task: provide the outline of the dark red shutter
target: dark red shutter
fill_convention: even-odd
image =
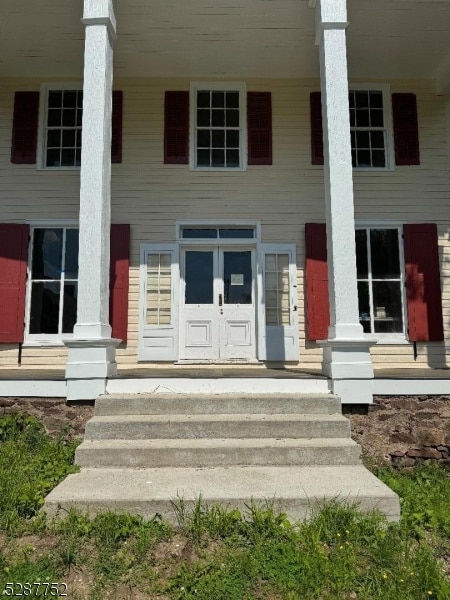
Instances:
[[[305,274],[306,292],[306,319],[307,337],[311,340],[322,340],[328,338],[328,329],[330,322],[330,311],[329,306],[328,283],[327,251],[326,228],[326,224],[308,223],[305,226],[306,262]]]
[[[248,92],[247,97],[248,146],[248,165],[272,165],[272,117],[271,92]]]
[[[123,110],[123,91],[113,91],[112,98],[112,129],[111,152],[111,163],[122,163],[122,132]]]
[[[127,342],[128,318],[129,265],[130,243],[130,224],[111,224],[110,249],[110,322],[112,329],[112,337],[121,339],[123,342]]]
[[[15,92],[12,135],[11,156],[11,162],[17,164],[36,164],[37,139],[39,110],[39,92]]]
[[[24,336],[25,295],[29,232],[28,225],[12,224],[0,224],[0,343],[18,343],[23,342]]]
[[[417,105],[416,96],[411,93],[394,93],[392,97],[393,123],[394,131],[395,153],[395,161],[397,166],[420,165],[420,156]]]
[[[437,227],[435,224],[409,224],[404,226],[404,242],[406,277],[407,308],[408,320],[408,336],[410,341],[443,341],[444,337],[443,328],[443,322]]]
[[[321,92],[312,92],[310,95],[310,115],[311,137],[311,161],[313,165],[324,165],[323,135],[322,114],[321,96]]]
[[[164,140],[164,164],[188,164],[189,158],[189,91],[167,91],[165,94],[165,117]]]

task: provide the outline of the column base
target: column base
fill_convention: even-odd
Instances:
[[[122,340],[111,338],[81,339],[76,338],[63,340],[69,350],[66,368],[67,392],[67,400],[91,400],[106,392],[106,384],[108,379],[117,376],[117,364],[115,358],[115,350]]]
[[[343,404],[349,403],[354,404],[369,404],[373,402],[373,383],[374,373],[370,353],[370,347],[377,343],[359,338],[354,339],[331,339],[317,343],[323,348],[322,373],[331,379],[331,391],[340,397]]]

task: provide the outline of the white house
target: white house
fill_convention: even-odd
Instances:
[[[0,372],[4,395],[21,372],[38,373],[48,368],[65,370],[68,399],[90,399],[104,393],[119,371],[146,368],[150,377],[163,365],[166,373],[194,363],[207,372],[211,365],[281,366],[324,374],[344,402],[371,403],[376,369],[419,369],[430,387],[395,387],[395,391],[441,393],[450,391],[450,377],[433,378],[434,370],[449,367],[450,351],[450,3],[436,0],[189,0],[140,1],[84,0],[84,8],[72,0],[2,0],[0,31]]]

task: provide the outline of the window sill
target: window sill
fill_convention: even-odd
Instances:
[[[365,334],[365,338],[371,341],[376,342],[377,346],[388,345],[409,345],[409,342],[404,335],[393,335],[383,334],[385,335],[379,334]]]
[[[60,339],[51,340],[47,339],[47,340],[25,340],[22,346],[24,348],[35,348],[39,347],[43,348],[56,347],[63,347],[65,346],[64,342]]]
[[[63,171],[70,171],[79,172],[81,168],[80,166],[76,166],[72,167],[68,166],[54,167],[49,167],[39,166],[35,169],[38,171],[52,171],[56,172]]]

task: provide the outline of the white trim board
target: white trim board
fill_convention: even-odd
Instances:
[[[329,393],[329,386],[326,378],[298,378],[294,379],[266,378],[259,377],[251,378],[179,378],[163,378],[109,379],[107,383],[107,393],[198,393],[220,394],[229,393],[256,393],[260,394],[279,393]]]
[[[448,379],[387,379],[375,378],[373,381],[373,395],[387,395],[391,396],[400,395],[450,395],[450,378]]]
[[[0,388],[0,397],[46,397],[51,398],[55,397],[67,398],[67,385],[65,380],[60,380],[56,381],[52,380],[2,380]]]

